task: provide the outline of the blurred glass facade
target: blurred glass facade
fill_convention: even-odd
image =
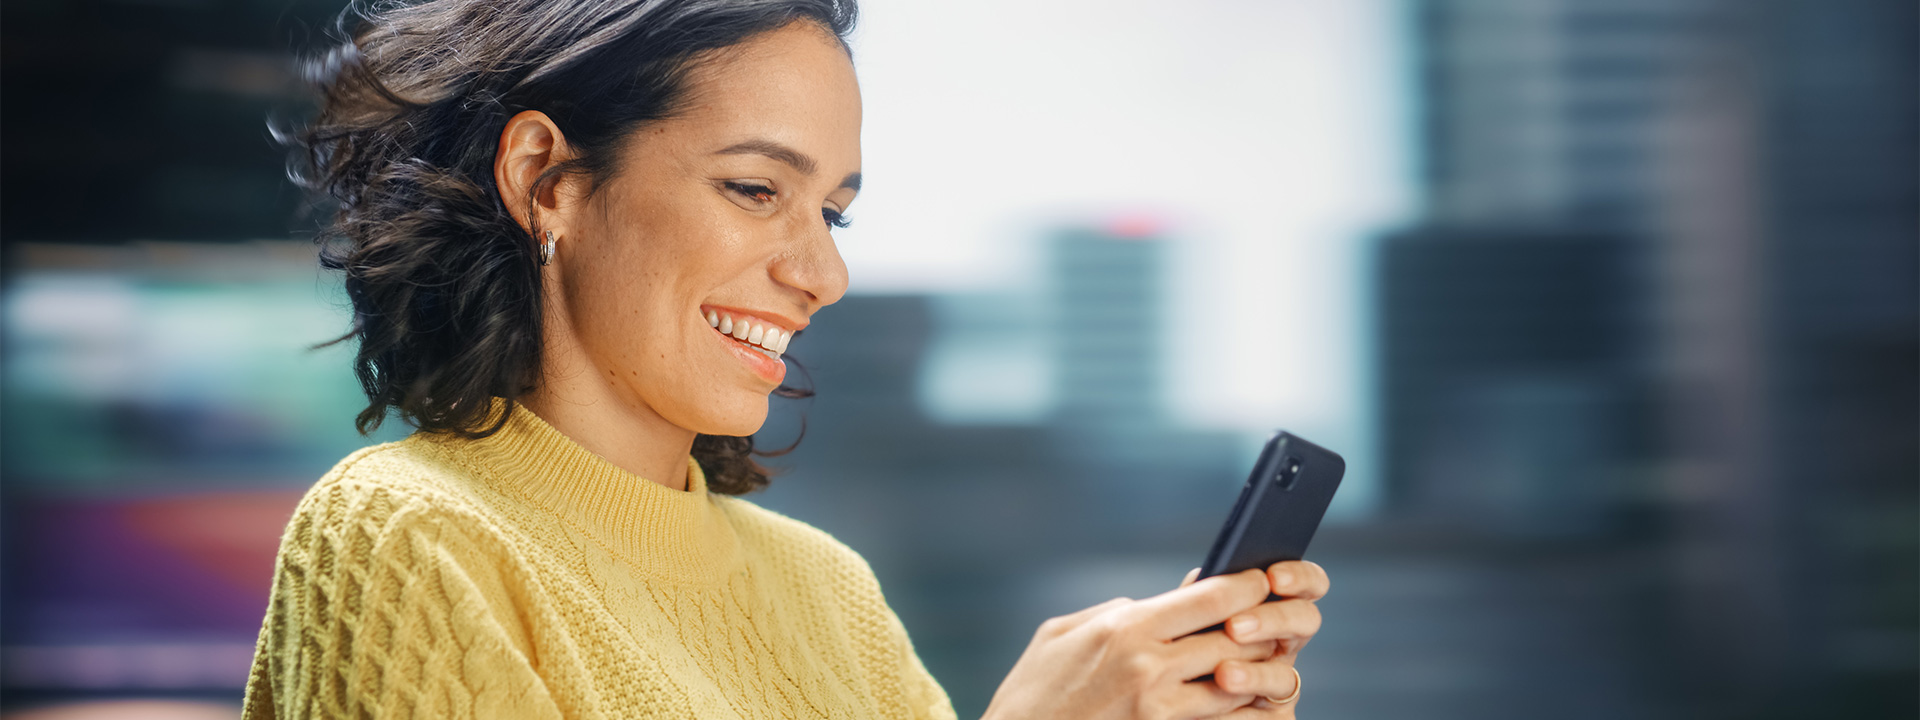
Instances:
[[[1360,3],[1296,0],[1263,9],[1193,4],[1177,20],[1235,38],[1256,16],[1280,42],[1312,44],[1273,17],[1379,24],[1360,54],[1407,58],[1400,86],[1336,62],[1308,68],[1315,82],[1403,96],[1418,212],[1356,211],[1344,227],[1373,227],[1350,276],[1296,248],[1344,248],[1343,232],[1281,216],[1326,200],[1308,184],[1262,193],[1267,151],[1250,149],[1240,176],[1178,176],[1201,194],[1230,194],[1250,211],[1088,177],[1089,198],[1050,197],[973,251],[913,246],[922,236],[842,235],[857,273],[862,253],[945,266],[1014,247],[992,283],[869,278],[792,344],[819,396],[776,403],[761,446],[800,445],[769,463],[787,470],[757,501],[825,528],[869,558],[926,662],[966,715],[976,717],[1041,620],[1114,597],[1160,593],[1200,560],[1266,430],[1282,424],[1346,453],[1365,497],[1324,528],[1310,555],[1334,576],[1323,631],[1302,657],[1306,712],[1324,718],[1899,718],[1920,715],[1920,162],[1915,6],[1891,0],[1415,0]],[[297,205],[260,123],[298,106],[285,59],[338,5],[185,0],[167,3],[10,3],[4,6],[4,343],[0,428],[0,709],[121,697],[238,701],[281,527],[303,488],[351,450],[404,432],[361,438],[351,430],[361,399],[344,347],[310,348],[346,329],[340,292],[297,238]],[[882,76],[869,85],[871,165],[901,179],[949,161],[892,150]],[[1035,36],[1156,47],[1127,14],[1174,11],[1126,5]],[[1342,341],[1320,325],[1350,316],[1358,389],[1287,363]],[[1176,75],[1188,95],[1147,95],[1138,107],[1222,103],[1265,89]],[[866,30],[882,59],[902,53],[904,6],[875,0]],[[1269,222],[1286,230],[1244,241],[1296,247],[1254,264],[1207,237]],[[916,219],[936,241],[1009,218],[952,206]],[[1246,423],[1195,417],[1187,388],[1245,397]],[[1175,148],[1207,142],[1115,110],[1111,122]],[[1308,289],[1256,308],[1215,286]],[[1092,80],[1057,90],[1057,102],[1097,116]],[[1359,425],[1277,398],[1329,398]],[[1304,148],[1312,121],[1282,116],[1272,126]],[[985,76],[933,78],[954,94],[996,86]],[[1250,365],[1195,365],[1195,355],[1259,352]],[[1000,173],[1047,161],[1031,152],[994,159]],[[1097,129],[1047,136],[1063,156],[1083,137]],[[885,172],[858,207],[889,202]],[[862,232],[908,227],[878,211]],[[1113,165],[1159,162],[1148,146]],[[1262,372],[1301,385],[1276,393]]]
[[[4,618],[0,618],[0,676],[9,705],[78,696],[230,698],[245,678],[265,604],[278,537],[304,488],[342,456],[368,442],[342,421],[360,405],[347,347],[308,349],[335,334],[347,317],[331,278],[321,275],[306,244],[141,242],[115,245],[13,244],[4,295],[5,359],[0,425],[4,428],[3,545]],[[374,440],[401,438],[400,428],[389,428]]]

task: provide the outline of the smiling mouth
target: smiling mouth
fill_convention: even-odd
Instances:
[[[792,333],[783,331],[779,328],[751,321],[745,318],[737,319],[729,313],[710,309],[706,315],[706,321],[717,331],[775,360],[779,360],[782,354],[793,337]]]

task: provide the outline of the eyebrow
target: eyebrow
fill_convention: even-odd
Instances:
[[[717,151],[715,155],[746,154],[755,154],[764,156],[789,165],[803,174],[812,175],[817,172],[817,162],[805,154],[785,145],[773,141],[761,139],[753,139],[740,142]],[[842,181],[840,186],[858,191],[861,186],[862,177],[860,172],[854,172],[847,175]]]

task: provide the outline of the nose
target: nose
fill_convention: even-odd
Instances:
[[[835,303],[845,295],[849,282],[848,270],[824,221],[816,216],[798,226],[788,247],[774,258],[770,266],[770,274],[777,282],[804,291],[809,297],[811,311]]]

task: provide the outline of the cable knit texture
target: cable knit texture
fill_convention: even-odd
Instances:
[[[870,569],[856,553],[819,530],[737,498],[708,493],[700,466],[689,458],[688,491],[675,491],[614,467],[520,407],[498,435],[476,441],[424,434],[361,450],[343,460],[307,493],[287,528],[246,694],[245,717],[608,718],[954,718],[950,702],[919,660]]]

